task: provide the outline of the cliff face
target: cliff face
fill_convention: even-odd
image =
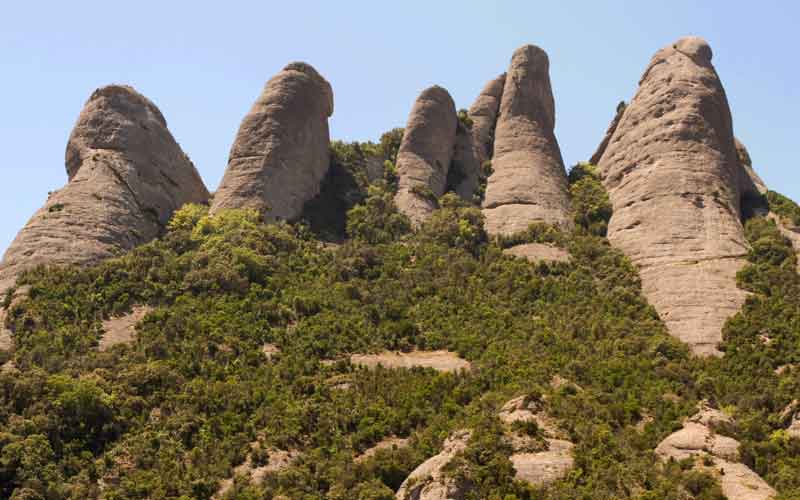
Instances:
[[[288,65],[268,82],[263,91],[243,120],[231,149],[228,165],[212,205],[212,212],[227,208],[254,208],[259,210],[267,221],[296,219],[302,211],[304,203],[318,194],[321,182],[329,166],[329,141],[328,118],[333,112],[333,94],[330,84],[310,65],[297,62]]]
[[[549,61],[546,53],[538,47],[527,45],[515,51],[504,84],[495,133],[492,165],[493,173],[489,177],[483,206],[487,231],[491,234],[511,234],[524,230],[532,223],[538,221],[565,226],[569,225],[569,202],[566,176],[560,151],[554,134],[555,108],[549,77]]]
[[[83,109],[71,134],[66,152],[66,168],[69,180],[65,187],[51,194],[43,207],[35,213],[7,250],[0,266],[0,292],[12,285],[19,272],[41,264],[92,263],[130,249],[158,236],[174,211],[187,202],[207,203],[209,195],[195,168],[168,131],[166,122],[156,105],[130,87],[112,85],[96,90]]]
[[[711,63],[712,51],[703,39],[691,37],[682,39],[656,53],[641,79],[639,90],[622,115],[599,162],[599,166],[614,209],[608,235],[611,242],[620,248],[639,266],[645,295],[656,308],[672,334],[688,343],[697,354],[715,354],[725,320],[740,309],[746,294],[736,286],[735,273],[742,267],[747,248],[740,219],[741,180],[728,103],[723,87]]]
[[[399,210],[408,216],[416,226],[424,221],[437,206],[436,199],[444,194],[447,182],[447,175],[454,152],[458,122],[454,103],[449,93],[442,87],[434,86],[425,90],[420,94],[411,110],[397,157],[397,170],[399,178],[398,190],[395,200]]]

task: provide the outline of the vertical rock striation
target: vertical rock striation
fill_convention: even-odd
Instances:
[[[397,157],[397,172],[399,177],[398,190],[395,201],[399,210],[410,218],[414,225],[418,225],[428,218],[437,205],[436,199],[444,194],[447,182],[448,171],[454,152],[458,119],[453,100],[447,90],[438,86],[433,86],[426,89],[420,94],[411,110]]]
[[[333,112],[333,94],[330,84],[310,65],[299,62],[289,64],[269,81],[241,124],[231,150],[226,171],[214,198],[211,211],[229,208],[253,208],[259,210],[266,221],[295,219],[301,214],[304,203],[319,194],[320,184],[329,167],[329,139],[328,118]]]
[[[164,117],[153,103],[130,87],[111,85],[95,91],[85,105],[71,134],[66,151],[66,168],[69,180],[65,187],[51,194],[43,207],[34,214],[9,247],[0,265],[0,293],[11,286],[20,272],[40,264],[92,263],[130,249],[158,236],[174,211],[187,202],[207,203],[209,195],[196,169],[169,132]]]
[[[599,162],[599,166],[614,209],[608,232],[609,240],[624,251],[640,269],[644,293],[657,310],[673,335],[689,344],[694,352],[701,355],[718,354],[716,346],[721,339],[721,329],[727,318],[739,310],[746,296],[736,285],[735,274],[744,264],[747,247],[740,218],[741,180],[728,103],[723,87],[711,62],[712,51],[701,38],[687,37],[657,52],[642,76],[638,92],[625,110]]]
[[[495,133],[492,164],[493,172],[489,178],[483,205],[487,231],[491,234],[512,234],[526,229],[530,224],[538,221],[560,225],[569,225],[569,209],[568,186],[562,158],[554,132],[555,108],[549,76],[549,61],[545,52],[536,46],[526,45],[516,50],[505,79]]]

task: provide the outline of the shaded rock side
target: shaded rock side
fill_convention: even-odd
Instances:
[[[501,100],[506,79],[506,74],[504,73],[486,84],[468,111],[468,115],[473,123],[471,131],[473,143],[475,148],[475,155],[479,165],[492,158],[494,149],[494,140],[495,132]]]
[[[732,421],[729,417],[721,412],[702,406],[699,412],[685,422],[683,428],[668,436],[656,447],[655,454],[663,460],[681,460],[692,458],[696,460],[695,467],[708,472],[718,478],[724,495],[730,500],[762,500],[773,498],[776,494],[775,490],[753,471],[745,465],[740,463],[739,442],[732,438],[717,434],[714,430],[714,426]]]
[[[611,242],[625,252],[640,269],[644,293],[659,313],[672,335],[689,344],[694,352],[701,355],[718,354],[716,347],[721,338],[721,329],[726,319],[739,310],[747,295],[736,286],[735,274],[744,264],[747,247],[740,218],[739,164],[733,137],[730,112],[723,87],[711,63],[711,49],[703,39],[688,36],[659,51],[646,69],[637,93],[626,109],[599,163],[599,168],[612,203],[614,212],[609,225],[608,236]]]
[[[568,185],[560,150],[554,133],[555,109],[549,76],[549,61],[545,52],[538,47],[527,45],[515,51],[505,81],[495,133],[492,167],[493,171],[488,180],[483,206],[487,233],[508,235],[521,231],[536,221],[566,226],[570,225]]]
[[[249,208],[259,210],[266,221],[293,220],[301,214],[305,202],[315,197],[319,192],[321,183],[330,165],[328,117],[333,114],[333,93],[330,84],[310,65],[299,62],[290,64],[268,81],[259,97],[243,120],[231,149],[227,169],[214,197],[211,212],[229,208]]]
[[[458,120],[454,102],[447,90],[438,86],[433,86],[426,89],[420,94],[412,108],[398,153],[397,161],[398,191],[395,200],[398,209],[410,218],[414,225],[418,225],[428,218],[433,210],[437,208],[437,198],[444,194],[447,183],[447,174],[454,152]]]
[[[734,143],[740,167],[738,178],[739,191],[743,199],[749,196],[763,195],[767,192],[767,188],[765,184],[755,171],[753,167],[751,157],[745,145],[734,137]]]
[[[175,210],[188,202],[207,203],[209,195],[196,169],[169,132],[164,117],[153,103],[130,87],[112,85],[96,90],[85,105],[70,136],[66,151],[66,168],[69,180],[66,186],[50,195],[43,207],[36,212],[9,247],[0,266],[0,291],[4,291],[21,271],[42,264],[91,263],[112,256],[155,238],[162,230]]]
[[[446,190],[451,190],[466,202],[471,203],[475,200],[475,196],[480,182],[480,176],[481,164],[478,159],[472,131],[459,123],[457,129],[454,152],[448,173],[448,179]]]

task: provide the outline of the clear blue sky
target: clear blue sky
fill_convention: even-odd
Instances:
[[[538,44],[549,53],[557,113],[557,133],[567,165],[587,158],[601,139],[619,99],[629,100],[649,59],[657,49],[686,34],[705,36],[715,52],[714,62],[726,88],[733,112],[735,132],[749,148],[757,169],[770,187],[800,201],[800,175],[797,164],[800,138],[800,103],[797,26],[800,21],[800,3],[785,1],[547,1],[380,1],[183,2],[162,0],[46,2],[31,0],[4,3],[0,20],[0,214],[0,252],[4,250],[27,219],[46,199],[47,192],[65,184],[64,153],[67,137],[84,102],[96,87],[111,83],[131,84],[159,105],[175,137],[196,164],[209,188],[215,189],[223,173],[231,143],[241,119],[268,78],[293,59],[313,64],[333,85],[336,107],[331,122],[331,137],[349,140],[376,139],[386,129],[402,125],[418,92],[435,82],[449,89],[459,107],[468,107],[485,82],[505,70],[514,48],[526,43]]]

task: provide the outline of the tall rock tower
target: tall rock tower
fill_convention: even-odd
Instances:
[[[554,133],[555,119],[555,108],[549,76],[549,61],[546,53],[536,46],[527,45],[515,50],[504,83],[494,138],[492,166],[493,172],[488,181],[483,207],[487,233],[507,235],[525,230],[530,224],[538,221],[565,226],[570,225],[568,185],[560,150]]]
[[[397,157],[397,171],[399,179],[398,191],[395,200],[399,210],[410,218],[415,227],[426,220],[437,207],[436,199],[444,194],[446,188],[448,171],[455,150],[458,121],[454,102],[447,90],[438,86],[433,86],[424,90],[417,99],[411,110]]]
[[[301,214],[304,204],[319,193],[320,184],[329,167],[329,139],[328,118],[333,112],[333,94],[330,84],[310,65],[298,61],[288,65],[269,81],[241,124],[231,150],[226,171],[212,203],[212,212],[227,208],[254,208],[260,211],[266,221],[295,219]]]
[[[195,168],[168,131],[165,119],[153,103],[130,87],[113,85],[96,90],[85,105],[70,136],[66,152],[67,186],[51,194],[43,207],[35,213],[7,250],[0,266],[0,293],[11,286],[20,272],[40,264],[88,264],[121,253],[158,236],[174,211],[187,202],[207,203],[209,194]]]
[[[641,78],[639,90],[621,116],[599,161],[599,166],[614,209],[608,232],[609,240],[624,251],[640,269],[644,292],[674,336],[684,341],[699,355],[718,354],[717,347],[724,321],[740,309],[746,294],[736,286],[735,274],[743,265],[747,247],[740,218],[741,177],[726,94],[711,61],[713,52],[705,40],[688,36],[657,52]]]

